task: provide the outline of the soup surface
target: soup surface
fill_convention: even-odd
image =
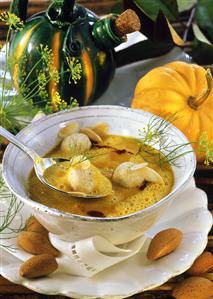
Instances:
[[[140,148],[140,143],[137,139],[115,135],[105,134],[101,136],[101,142],[91,141],[91,146],[84,156],[84,162],[88,160],[101,174],[111,182],[112,189],[109,195],[102,198],[95,199],[95,198],[86,199],[74,197],[51,189],[41,183],[33,170],[29,178],[29,194],[32,199],[49,207],[74,214],[87,216],[104,217],[116,217],[125,215],[142,210],[154,204],[160,200],[170,192],[172,188],[174,179],[171,167],[166,162],[161,167],[158,161],[154,157],[160,157],[160,153],[155,150],[148,147]],[[141,184],[133,187],[124,186],[113,179],[113,175],[118,166],[126,162],[132,162],[136,166],[146,162],[148,167],[155,171],[162,178],[162,182],[155,182],[143,179]],[[70,168],[71,161],[61,163],[57,164],[47,170],[45,174],[48,179],[52,184],[65,190],[69,190],[70,186],[67,174]],[[62,157],[71,159],[78,154],[72,150],[66,152],[61,143],[45,156],[52,157]],[[135,178],[139,175],[136,168]],[[153,159],[149,152],[153,152]],[[85,184],[82,177],[82,184]]]

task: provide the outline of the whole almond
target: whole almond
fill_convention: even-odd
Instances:
[[[31,278],[36,278],[48,275],[54,272],[58,267],[58,265],[55,258],[51,255],[47,254],[40,254],[42,255],[37,255],[32,257],[23,263],[20,268],[19,273],[22,277]]]
[[[155,235],[150,244],[148,250],[147,254],[147,258],[151,260],[156,260],[166,255],[167,255],[176,249],[180,244],[182,240],[182,232],[174,228],[171,228],[164,230]]]
[[[26,222],[26,230],[29,231],[36,232],[41,234],[47,237],[48,237],[48,232],[46,228],[40,224],[38,220],[33,216],[31,216]]]
[[[48,239],[44,236],[36,232],[27,231],[23,231],[18,235],[17,240],[18,245],[23,249],[28,252],[35,255],[42,254],[50,254],[54,256],[58,256],[59,254],[58,250],[52,246],[52,245]]]
[[[183,281],[183,282],[176,286],[172,293],[173,296],[177,299],[210,299],[213,294],[213,283],[209,280],[205,278],[201,277],[192,277]]]
[[[192,275],[195,276],[199,275],[198,276],[202,274],[210,271],[213,267],[213,254],[210,252],[206,252],[208,251],[204,252],[195,260],[195,261],[191,267],[191,268],[188,269],[187,273]]]

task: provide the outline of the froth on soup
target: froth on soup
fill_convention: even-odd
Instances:
[[[102,193],[105,196],[97,199],[93,198],[85,199],[73,196],[53,190],[39,181],[34,171],[31,172],[28,183],[28,189],[31,199],[47,206],[53,208],[73,214],[95,217],[115,217],[127,215],[144,209],[158,202],[171,191],[174,181],[173,173],[170,166],[166,161],[160,165],[158,159],[163,157],[157,150],[147,146],[142,146],[139,139],[117,135],[112,135],[108,133],[108,124],[104,123],[95,125],[91,128],[80,128],[79,123],[70,123],[60,130],[59,135],[61,142],[45,156],[50,157],[60,157],[68,159],[66,162],[56,164],[45,171],[45,178],[59,189],[70,190],[92,194]]]

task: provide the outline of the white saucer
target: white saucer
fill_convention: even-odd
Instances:
[[[20,277],[18,273],[19,268],[22,262],[12,254],[2,249],[0,269],[2,276],[13,282],[27,287],[39,293],[51,295],[62,295],[74,298],[124,298],[140,292],[154,288],[164,283],[171,278],[186,271],[192,264],[196,257],[202,253],[206,246],[207,242],[208,233],[212,225],[212,217],[207,208],[207,196],[203,191],[195,187],[194,179],[192,180],[185,190],[175,199],[159,222],[147,233],[147,239],[141,251],[136,255],[98,274],[91,278],[78,277],[56,272],[49,276],[41,279],[28,280]],[[180,229],[183,233],[183,241],[180,247],[175,251],[169,255],[157,261],[151,262],[146,259],[147,247],[152,236],[161,230],[170,227],[174,227]],[[22,209],[19,216],[27,217],[26,210]],[[28,215],[31,211],[27,211]]]

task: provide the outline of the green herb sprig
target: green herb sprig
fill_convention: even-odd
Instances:
[[[0,77],[0,85],[1,89],[0,96],[0,124],[7,129],[16,134],[20,130],[27,125],[40,110],[47,114],[66,109],[70,109],[79,105],[76,98],[71,97],[69,103],[65,102],[60,96],[57,90],[52,89],[51,100],[47,91],[47,85],[51,80],[55,85],[59,83],[61,75],[54,66],[54,58],[52,50],[45,45],[39,45],[36,50],[39,58],[29,71],[26,70],[27,65],[25,56],[23,56],[18,60],[14,57],[9,56],[9,42],[11,37],[12,31],[21,31],[24,25],[20,18],[14,14],[9,12],[4,12],[0,14],[0,20],[4,22],[8,27],[4,53],[5,57],[5,61],[4,65],[0,65],[0,69],[4,72]],[[70,79],[76,84],[81,78],[82,68],[80,62],[70,57],[65,57],[69,68],[62,73],[70,73]],[[19,75],[22,76],[22,84],[19,86],[15,86],[19,79],[14,76],[12,81],[8,77],[8,70],[19,68]],[[29,80],[34,73],[36,75],[34,80]]]
[[[190,153],[194,152],[194,150],[189,149],[188,145],[198,144],[197,152],[201,152],[205,154],[205,159],[204,164],[209,165],[213,162],[213,142],[208,140],[208,135],[205,131],[201,135],[198,142],[191,142],[179,144],[175,144],[172,140],[172,135],[170,131],[171,124],[178,118],[178,112],[163,119],[158,116],[153,116],[145,127],[140,130],[140,139],[139,137],[140,147],[139,154],[143,156],[143,152],[151,159],[147,158],[147,162],[152,162],[153,160],[161,166],[163,166],[166,162],[172,166],[179,166],[178,160],[182,157]],[[158,151],[155,150],[157,147]]]
[[[12,225],[13,222],[18,213],[20,212],[23,207],[23,203],[22,203],[12,194],[10,192],[6,186],[5,185],[2,176],[0,176],[0,201],[1,205],[0,214],[0,249],[1,251],[1,247],[6,249],[10,251],[14,251],[16,248],[12,245],[5,245],[3,241],[6,240],[11,240],[15,238],[17,234],[24,230],[25,226],[24,222],[22,218],[20,218],[18,227],[14,228]],[[5,209],[3,208],[4,204],[3,200],[7,202],[7,206]]]
[[[3,69],[3,74],[0,78],[1,93],[0,94],[0,124],[9,130],[15,133],[26,125],[34,116],[37,112],[37,109],[33,105],[31,100],[28,101],[23,97],[17,94],[15,90],[13,85],[12,80],[8,80],[7,75],[10,68],[11,63],[14,63],[14,58],[13,61],[9,57],[9,48],[8,44],[12,33],[12,30],[21,31],[24,25],[20,18],[13,14],[9,12],[4,12],[0,14],[0,20],[5,22],[8,27],[5,50],[5,60],[6,60],[4,65],[0,65],[0,69]],[[8,90],[10,90],[12,94],[8,94]]]
[[[181,149],[185,148],[190,143],[180,144],[174,144],[171,140],[172,135],[170,131],[171,123],[177,119],[177,115],[176,114],[169,116],[165,119],[155,116],[151,117],[151,118],[146,126],[140,130],[140,136],[139,140],[140,144],[140,153],[142,156],[144,152],[150,158],[144,158],[149,162],[153,161],[153,160],[161,166],[167,163],[173,166],[178,166],[178,159],[182,156],[188,153],[188,151],[180,153]],[[157,152],[155,148],[158,148]]]
[[[211,141],[208,139],[208,135],[207,132],[203,132],[200,137],[199,140],[199,151],[203,153],[205,153],[205,159],[204,164],[208,166],[212,163],[213,163],[213,141]]]
[[[82,70],[82,66],[79,60],[75,57],[66,57],[66,59],[68,66],[67,72],[69,72],[70,73],[69,80],[70,85],[72,82],[73,81],[75,85],[81,78]]]

